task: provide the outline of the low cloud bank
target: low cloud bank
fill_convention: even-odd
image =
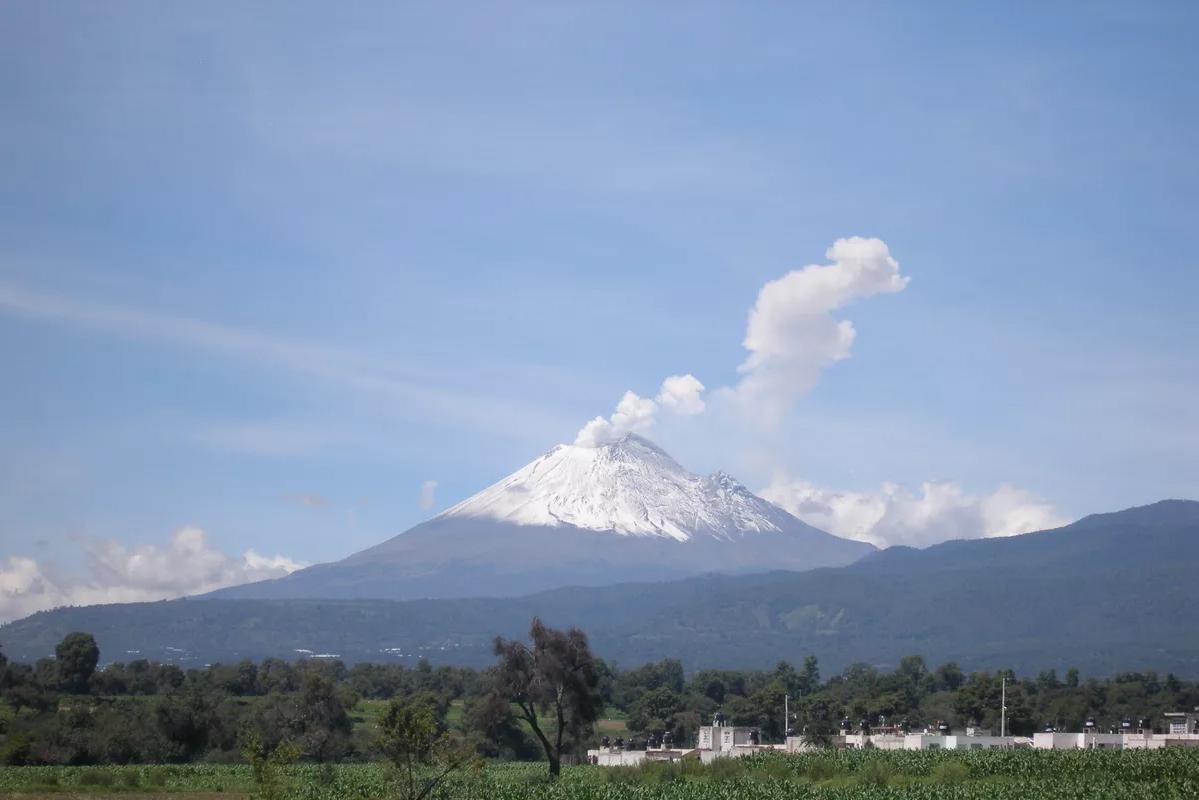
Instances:
[[[1004,484],[990,494],[978,495],[967,492],[955,482],[924,482],[916,493],[892,483],[885,484],[876,492],[833,491],[819,488],[806,481],[781,476],[758,494],[775,503],[809,524],[839,536],[870,542],[878,546],[903,545],[922,547],[948,540],[1006,536],[1059,527],[1069,521],[1056,513],[1051,505],[1025,490]]]
[[[114,540],[98,540],[86,544],[87,570],[83,576],[61,575],[32,558],[12,556],[0,561],[0,622],[10,621],[39,611],[62,606],[162,600],[203,593],[236,584],[281,577],[307,565],[281,555],[264,556],[251,549],[238,558],[213,549],[204,530],[194,527],[184,527],[174,533],[166,546],[142,545],[130,547]]]

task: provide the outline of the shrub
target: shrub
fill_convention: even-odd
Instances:
[[[99,768],[89,768],[81,771],[78,780],[79,784],[83,786],[100,786],[107,787],[112,786],[115,782],[115,776],[112,772]]]
[[[648,785],[661,785],[671,783],[680,779],[680,771],[676,765],[665,762],[644,762],[641,767],[641,783]]]
[[[771,757],[760,760],[754,769],[752,774],[759,779],[786,781],[794,777],[794,772],[792,768],[792,762],[782,757]]]
[[[0,748],[0,763],[11,766],[18,766],[28,763],[31,753],[31,742],[27,736],[20,734],[11,734]]]
[[[708,766],[708,772],[711,780],[716,782],[734,780],[742,776],[745,770],[744,765],[740,763],[740,759],[721,757],[713,760]]]
[[[826,781],[845,775],[846,769],[832,757],[811,757],[807,762],[804,772],[811,781]]]
[[[618,784],[630,784],[639,782],[640,778],[640,773],[637,767],[621,765],[619,766],[605,767],[603,774],[607,782]],[[531,783],[531,779],[535,777],[540,778],[545,778],[539,773],[535,776],[531,775],[527,777],[524,782],[527,785]],[[548,783],[548,778],[537,782],[543,782]]]
[[[886,786],[896,777],[897,771],[895,767],[890,761],[879,758],[875,758],[868,761],[858,772],[858,780],[865,785]]]
[[[970,769],[966,764],[959,761],[948,761],[939,765],[933,770],[931,774],[933,781],[937,783],[954,785],[962,783],[966,781],[970,778]]]

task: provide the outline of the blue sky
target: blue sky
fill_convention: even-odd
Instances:
[[[754,489],[800,481],[824,491],[872,494],[891,481],[918,497],[928,480],[980,499],[1004,485],[1020,488],[1065,519],[1170,497],[1199,497],[1199,323],[1195,323],[1199,204],[1199,9],[1192,3],[506,4],[262,4],[22,2],[0,6],[0,558],[32,558],[44,569],[78,570],[97,542],[161,547],[182,526],[201,527],[219,552],[255,551],[310,562],[341,557],[421,521],[421,484],[437,480],[435,508],[445,508],[564,440],[630,390],[651,397],[665,376],[692,373],[710,388],[737,384],[749,311],[766,282],[825,257],[834,240],[857,235],[883,239],[911,284],[835,312],[857,328],[852,357],[830,366],[769,433],[706,416],[662,423],[650,434],[693,471],[729,470]]]

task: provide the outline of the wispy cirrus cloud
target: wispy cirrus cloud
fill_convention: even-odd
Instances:
[[[388,413],[406,414],[423,420],[442,419],[456,426],[502,436],[512,435],[521,421],[554,416],[542,410],[530,410],[527,403],[518,407],[500,398],[411,376],[386,357],[239,326],[217,323],[140,307],[87,300],[33,289],[0,281],[0,313],[125,337],[157,345],[166,345],[211,353],[262,368],[284,372],[378,399]]]
[[[310,509],[323,509],[329,507],[331,504],[329,499],[321,494],[313,492],[297,492],[285,494],[284,499],[300,507]]]
[[[310,455],[348,447],[361,447],[371,445],[364,437],[334,426],[315,423],[281,420],[265,420],[203,425],[192,431],[190,438],[196,444],[206,449],[272,458],[284,458]]]

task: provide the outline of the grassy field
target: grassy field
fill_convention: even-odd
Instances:
[[[806,756],[773,756],[719,761],[712,765],[652,765],[642,768],[567,767],[557,784],[547,783],[544,764],[494,764],[456,779],[434,795],[442,800],[728,800],[743,798],[774,800],[967,800],[1032,798],[1164,800],[1199,797],[1199,750],[1175,749],[1156,751],[1017,751],[877,753],[845,752]],[[0,796],[60,800],[72,795],[94,800],[105,797],[182,800],[209,800],[252,796],[256,790],[248,767],[224,765],[94,767],[12,767],[0,769]],[[299,765],[287,769],[287,797],[296,800],[373,800],[393,797],[390,770],[379,763],[329,766]]]

